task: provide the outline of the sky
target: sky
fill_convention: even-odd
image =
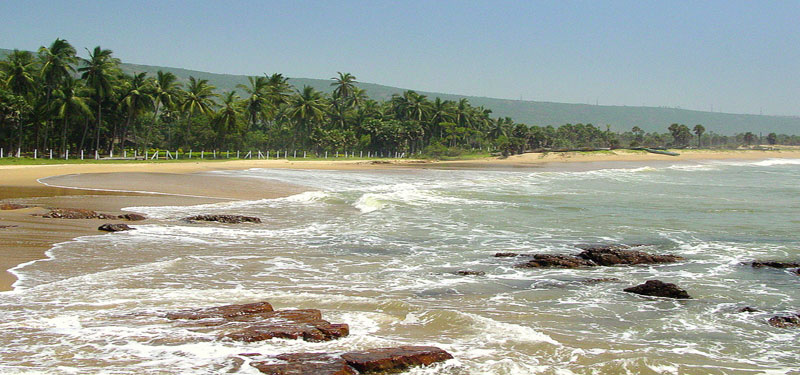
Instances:
[[[185,1],[73,1],[0,0],[0,48],[34,50],[59,38],[67,39],[85,57],[87,49],[99,45],[110,50],[124,62],[175,67],[218,73],[253,75],[281,73],[288,77],[329,79],[339,71],[352,73],[361,81],[424,91],[512,99],[608,105],[660,106],[721,112],[800,116],[800,1],[446,1],[229,1],[207,0]]]

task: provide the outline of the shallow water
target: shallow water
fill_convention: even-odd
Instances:
[[[238,353],[257,352],[268,354],[303,351],[341,351],[407,344],[434,344],[451,352],[457,359],[410,373],[424,374],[722,374],[799,373],[800,331],[772,328],[764,323],[769,316],[800,310],[800,278],[784,270],[754,269],[739,263],[753,259],[800,260],[800,160],[778,159],[764,161],[634,165],[596,170],[433,170],[343,171],[256,170],[216,172],[223,176],[247,178],[282,181],[307,186],[316,190],[285,198],[183,207],[131,208],[160,220],[156,224],[136,225],[137,231],[79,238],[56,246],[48,252],[51,259],[19,266],[16,291],[0,294],[0,373],[217,373]],[[188,307],[251,302],[266,299],[278,308],[320,308],[328,321],[350,323],[351,336],[324,344],[284,340],[245,344],[215,339],[215,333],[180,327],[158,316],[163,312]],[[687,261],[669,265],[568,270],[514,269],[515,260],[491,256],[499,251],[574,254],[586,243],[648,243],[647,251],[682,255]],[[621,290],[653,278],[678,284],[695,298],[678,301],[632,295]],[[261,216],[262,225],[187,224],[178,219],[199,212]],[[467,269],[487,272],[483,277],[456,276],[452,272]],[[586,284],[588,278],[615,277],[621,281]],[[742,306],[753,306],[762,312],[736,313]],[[248,365],[239,373],[257,373]]]

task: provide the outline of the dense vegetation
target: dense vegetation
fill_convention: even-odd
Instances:
[[[471,105],[466,98],[455,101],[433,98],[408,90],[381,102],[368,97],[366,91],[356,86],[356,77],[349,73],[340,73],[331,80],[332,93],[328,94],[308,86],[295,89],[281,73],[250,78],[235,90],[219,92],[209,80],[190,77],[186,84],[181,84],[173,73],[160,71],[151,77],[144,73],[125,74],[119,68],[120,62],[110,50],[97,47],[88,52],[88,58],[77,58],[75,48],[59,38],[48,47],[41,47],[37,54],[15,50],[0,62],[0,145],[8,150],[56,150],[60,155],[66,150],[97,150],[105,154],[112,151],[161,149],[176,150],[301,150],[314,153],[363,151],[384,154],[425,152],[433,156],[459,153],[463,150],[489,149],[511,154],[536,149],[609,148],[624,147],[735,147],[762,143],[779,144],[800,144],[800,137],[774,134],[762,138],[752,133],[724,136],[705,130],[703,126],[670,125],[667,133],[646,133],[638,127],[622,134],[588,124],[552,126],[530,126],[506,117],[493,119],[491,110]]]

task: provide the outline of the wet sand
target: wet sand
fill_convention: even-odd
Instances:
[[[248,200],[274,198],[295,194],[307,190],[302,187],[271,181],[232,178],[216,176],[207,172],[218,170],[238,170],[256,168],[326,169],[345,170],[430,167],[435,168],[601,168],[619,162],[657,162],[730,159],[753,160],[776,158],[800,158],[800,149],[780,151],[723,151],[685,150],[677,157],[637,152],[569,153],[525,154],[508,157],[431,163],[417,160],[376,162],[359,160],[314,161],[260,160],[243,160],[216,162],[42,165],[30,166],[0,166],[0,203],[19,203],[35,206],[27,209],[0,211],[0,286],[0,290],[10,290],[16,277],[7,270],[22,263],[44,258],[45,252],[55,244],[81,236],[102,234],[96,228],[109,220],[82,220],[48,219],[37,216],[47,212],[46,208],[81,208],[119,215],[123,207],[140,206],[188,205],[243,199]]]

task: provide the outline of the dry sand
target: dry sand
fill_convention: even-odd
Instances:
[[[16,202],[35,206],[19,210],[0,211],[0,291],[10,289],[15,277],[6,270],[22,263],[44,258],[44,252],[55,244],[80,236],[101,234],[96,228],[108,220],[84,220],[46,219],[36,215],[47,212],[46,207],[80,208],[115,214],[121,213],[121,208],[135,206],[190,205],[230,200],[275,198],[303,192],[304,188],[281,183],[219,177],[206,172],[217,170],[238,170],[256,168],[328,169],[343,170],[428,167],[435,168],[485,168],[566,167],[567,163],[577,163],[649,162],[734,159],[751,160],[774,158],[800,158],[800,149],[780,151],[725,151],[683,150],[678,157],[637,152],[567,153],[531,154],[517,155],[502,159],[498,158],[430,163],[422,161],[404,161],[376,162],[352,160],[322,161],[243,160],[215,162],[104,164],[81,164],[18,166],[0,166],[0,203]]]

